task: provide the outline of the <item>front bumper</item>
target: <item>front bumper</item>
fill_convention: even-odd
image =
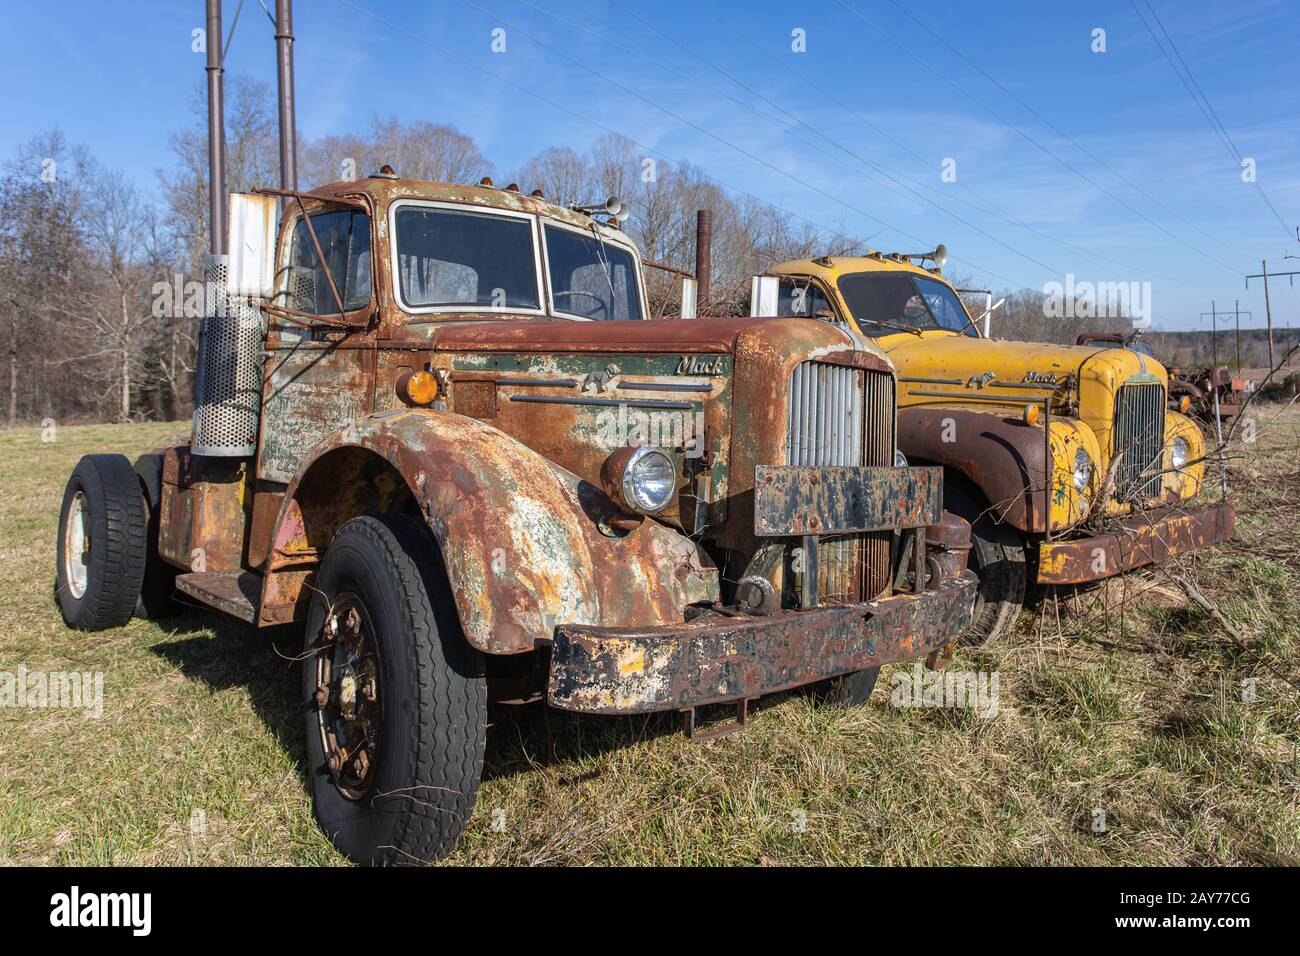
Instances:
[[[1076,584],[1104,579],[1146,565],[1164,563],[1177,555],[1208,546],[1233,536],[1235,524],[1235,512],[1231,504],[1226,503],[1204,508],[1172,507],[1121,522],[1113,532],[1090,537],[1046,542],[1040,544],[1037,581],[1044,584]]]
[[[677,625],[640,629],[563,625],[557,628],[550,664],[548,700],[555,707],[579,712],[613,715],[684,709],[706,704],[747,699],[893,661],[921,657],[956,640],[969,626],[977,581],[965,571],[960,577],[942,582],[918,594],[904,594],[858,604],[783,611],[767,616],[712,616]]]

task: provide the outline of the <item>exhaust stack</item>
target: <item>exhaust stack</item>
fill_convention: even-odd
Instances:
[[[257,298],[232,294],[230,287],[230,261],[227,252],[227,202],[223,100],[223,38],[220,0],[206,0],[206,62],[208,102],[210,253],[205,264],[205,315],[200,324],[191,448],[192,454],[212,457],[237,458],[253,456],[256,449],[262,387],[260,356],[265,331]]]

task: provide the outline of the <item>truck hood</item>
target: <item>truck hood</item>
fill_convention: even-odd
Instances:
[[[448,323],[437,329],[432,342],[435,349],[453,351],[545,352],[733,354],[742,340],[781,343],[781,348],[808,353],[849,349],[869,352],[883,360],[883,353],[875,345],[856,342],[846,333],[824,322],[799,318],[740,317],[685,320],[642,321],[591,321],[551,320]]]
[[[991,395],[1006,393],[1009,401],[1021,401],[1026,394],[1043,395],[1043,390],[1032,387],[1037,384],[1061,383],[1072,377],[1081,391],[1111,391],[1132,378],[1167,382],[1167,373],[1162,365],[1151,358],[1123,348],[1063,345],[1006,340],[989,340],[937,331],[918,335],[896,334],[877,340],[898,369],[903,387],[916,386],[924,390],[941,386]],[[917,383],[915,379],[943,380],[939,382]]]

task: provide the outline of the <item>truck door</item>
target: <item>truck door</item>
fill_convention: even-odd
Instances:
[[[349,329],[303,325],[273,314],[267,340],[257,475],[263,481],[288,483],[304,458],[325,435],[371,412],[374,368],[374,339],[364,320],[374,314],[370,216],[362,210],[334,208],[310,213],[324,263],[300,214],[289,234],[289,250],[282,266],[277,302],[296,312],[339,322],[339,309],[325,271],[333,278],[349,322],[362,327]]]

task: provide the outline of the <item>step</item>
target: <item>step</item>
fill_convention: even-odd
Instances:
[[[249,623],[253,622],[260,599],[263,579],[261,575],[251,572],[195,572],[180,574],[175,580],[176,589],[208,605]]]

